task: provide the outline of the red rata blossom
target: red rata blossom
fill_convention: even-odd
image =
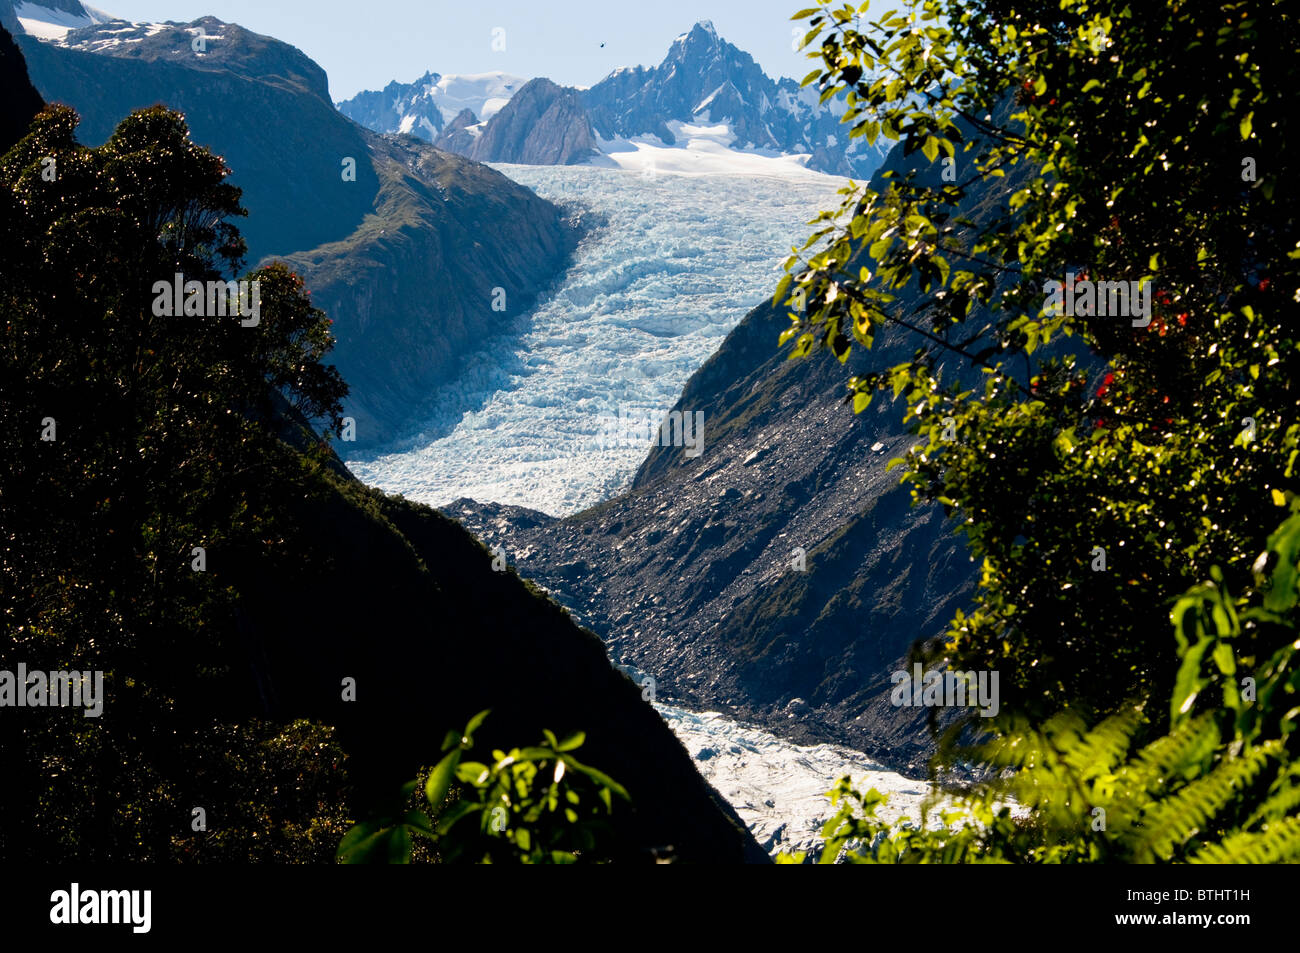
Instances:
[[[1261,280],[1258,284],[1259,290],[1264,291],[1268,289],[1271,283],[1270,279],[1266,278]]]

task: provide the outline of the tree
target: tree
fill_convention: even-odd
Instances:
[[[857,840],[870,845],[859,857],[897,861],[1288,860],[1300,855],[1295,760],[1299,678],[1296,667],[1297,498],[1300,259],[1292,128],[1297,20],[1287,6],[1263,3],[959,2],[912,0],[859,30],[854,8],[812,7],[805,44],[820,63],[804,83],[846,97],[852,136],[897,138],[910,161],[884,171],[874,186],[850,185],[840,208],[791,257],[775,299],[791,302],[790,357],[914,339],[914,357],[848,380],[848,398],[860,413],[881,389],[905,399],[904,419],[920,439],[896,465],[918,501],[939,501],[954,518],[982,568],[973,611],[956,615],[944,640],[918,653],[934,666],[1000,671],[1002,714],[985,724],[984,743],[959,751],[954,743],[974,718],[959,718],[947,734],[937,764],[961,758],[1011,775],[985,783],[940,830],[892,832],[868,818],[879,796],[836,788],[842,811],[827,825],[827,861]],[[1008,796],[1030,809],[1019,820],[997,806]],[[1112,822],[1098,831],[1093,810],[1110,808]],[[1121,286],[1130,313],[1115,315]]]
[[[913,358],[848,381],[856,411],[882,389],[906,400],[905,419],[921,439],[899,463],[918,500],[938,500],[957,520],[983,570],[975,609],[957,617],[932,659],[971,669],[1000,668],[1006,706],[1022,715],[1045,716],[1068,702],[1102,713],[1130,698],[1166,696],[1175,666],[1165,623],[1172,600],[1219,564],[1232,591],[1251,591],[1251,563],[1295,497],[1298,449],[1295,299],[1300,282],[1290,108],[1297,21],[1284,6],[1256,3],[1130,5],[1102,2],[961,3],[914,0],[859,32],[851,7],[810,9],[807,43],[820,63],[804,83],[847,98],[851,136],[897,137],[913,165],[884,172],[875,187],[851,184],[842,205],[792,258],[776,299],[807,301],[783,337],[795,357],[825,348],[844,359],[851,348],[906,334],[920,346]],[[1051,312],[1048,282],[1150,282],[1151,319]],[[955,356],[968,372],[941,371]]]
[[[74,139],[78,116],[67,107],[49,107],[0,161],[0,208],[5,254],[0,261],[0,414],[8,422],[0,436],[0,611],[4,624],[3,656],[38,670],[103,670],[114,700],[114,717],[89,725],[5,719],[3,741],[10,772],[0,849],[11,858],[56,842],[85,856],[167,856],[174,848],[168,830],[141,804],[178,795],[193,780],[183,771],[166,775],[150,765],[177,765],[176,750],[210,751],[200,742],[227,692],[236,591],[219,564],[196,572],[197,551],[263,554],[269,563],[292,556],[283,492],[304,482],[313,464],[281,442],[282,430],[303,425],[290,408],[337,427],[345,384],[322,360],[333,344],[327,317],[313,307],[300,279],[278,264],[239,277],[260,287],[260,320],[245,324],[224,282],[238,274],[245,246],[232,220],[244,215],[223,160],[191,142],[183,117],[160,106],[131,114],[102,147],[86,149]],[[201,314],[159,313],[157,283],[171,284],[177,274],[203,285]],[[266,730],[250,725],[240,737],[250,746],[262,744]],[[97,797],[78,786],[80,776],[97,779]],[[40,764],[38,752],[60,752]],[[275,756],[261,760],[273,772]]]

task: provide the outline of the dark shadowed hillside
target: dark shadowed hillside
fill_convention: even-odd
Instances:
[[[295,407],[333,419],[338,395],[307,350],[297,354],[291,381],[274,384],[276,354],[326,321],[283,268],[262,269],[268,312],[257,325],[161,319],[150,307],[149,278],[175,270],[207,275],[235,254],[205,220],[177,225],[182,241],[164,241],[154,221],[192,203],[222,216],[238,212],[220,162],[190,142],[181,117],[156,108],[127,117],[104,148],[90,151],[75,141],[76,115],[59,107],[40,113],[19,142],[0,142],[0,194],[6,242],[0,284],[6,315],[0,357],[0,409],[20,425],[4,430],[0,480],[0,614],[6,619],[0,653],[3,668],[96,670],[106,689],[101,719],[37,706],[0,720],[0,748],[7,775],[0,797],[0,859],[15,862],[286,858],[263,850],[258,837],[274,838],[290,859],[332,859],[340,810],[363,819],[421,768],[438,762],[443,735],[485,708],[492,714],[477,735],[483,745],[509,748],[538,741],[544,730],[587,733],[582,759],[623,783],[632,801],[614,809],[612,855],[620,859],[731,862],[767,860],[730,807],[701,779],[685,749],[628,678],[613,668],[599,640],[515,574],[493,571],[491,555],[458,524],[424,507],[368,489],[350,476]],[[6,53],[0,61],[8,87],[21,93],[22,58]],[[11,98],[13,123],[31,120],[39,98]],[[193,804],[210,808],[206,830],[188,826]],[[43,180],[40,160],[53,153],[63,174]],[[279,788],[274,772],[298,759]],[[452,170],[480,168],[448,157]]]

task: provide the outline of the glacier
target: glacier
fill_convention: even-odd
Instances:
[[[790,157],[732,153],[726,138],[702,126],[670,148],[648,136],[611,151],[622,168],[493,165],[550,201],[592,209],[608,221],[585,239],[559,285],[511,335],[498,338],[465,365],[462,375],[433,395],[432,410],[408,436],[376,452],[347,459],[348,468],[366,482],[438,507],[461,497],[527,506],[561,517],[602,501],[626,489],[649,448],[649,435],[623,442],[606,440],[609,420],[659,420],[676,401],[686,380],[713,352],[746,312],[775,289],[782,258],[812,230],[807,223],[820,209],[838,205],[837,191],[848,181],[810,171]],[[890,797],[877,816],[892,823],[917,823],[929,784],[888,771],[855,750],[836,745],[797,745],[716,712],[694,712],[657,702],[655,706],[691,755],[702,775],[729,802],[769,854],[810,849],[833,810],[825,793],[847,774],[863,790],[873,787]]]
[[[876,809],[876,817],[895,828],[905,825],[919,826],[922,822],[922,803],[930,791],[930,784],[885,769],[857,751],[839,745],[823,744],[808,746],[792,744],[763,729],[738,723],[717,712],[692,712],[666,704],[654,704],[692,757],[700,773],[733,807],[759,843],[772,857],[783,852],[807,851],[820,842],[821,827],[836,811],[826,794],[841,776],[849,776],[859,792],[874,788],[889,799]],[[934,813],[923,818],[928,827],[938,823]]]
[[[628,168],[493,165],[505,174],[558,204],[585,207],[608,221],[585,238],[556,288],[510,333],[498,336],[464,364],[464,373],[431,396],[428,410],[406,436],[386,446],[347,457],[346,464],[362,481],[434,506],[445,505],[460,497],[525,506],[557,517],[572,514],[626,490],[650,446],[648,439],[608,440],[611,422],[631,418],[657,423],[675,402],[686,381],[752,307],[771,294],[781,274],[780,261],[812,231],[807,223],[820,209],[834,207],[847,180],[807,170],[789,157],[733,153],[716,140],[701,160],[710,171],[695,170],[699,147],[670,148],[643,142],[623,156]]]

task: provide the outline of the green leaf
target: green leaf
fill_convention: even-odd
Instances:
[[[773,306],[781,306],[786,301],[785,294],[792,281],[792,274],[787,272],[779,281],[773,296],[772,301]]]
[[[473,762],[467,761],[459,764],[455,770],[455,777],[464,783],[478,787],[484,783],[490,773],[489,766],[480,762]]]
[[[436,830],[439,835],[445,835],[458,821],[472,813],[484,810],[486,806],[481,803],[461,800],[457,802],[440,816]]]
[[[490,713],[490,709],[486,709],[479,712],[471,718],[465,730],[464,735],[472,742],[473,735],[482,724]]]
[[[363,822],[352,827],[341,840],[336,853],[337,858],[345,864],[366,863],[371,855],[381,829],[375,822]]]
[[[628,793],[620,784],[599,770],[583,764],[567,753],[560,756],[568,767],[585,775],[610,790],[624,800],[630,800]]]
[[[447,795],[462,753],[457,747],[442,758],[431,772],[425,787],[425,794],[427,802],[436,809],[441,806]]]
[[[573,750],[581,746],[585,743],[586,737],[585,732],[579,731],[575,731],[567,737],[556,746],[556,750],[561,752]]]
[[[429,817],[424,811],[413,810],[406,813],[402,819],[402,824],[410,830],[431,838],[435,836]]]

